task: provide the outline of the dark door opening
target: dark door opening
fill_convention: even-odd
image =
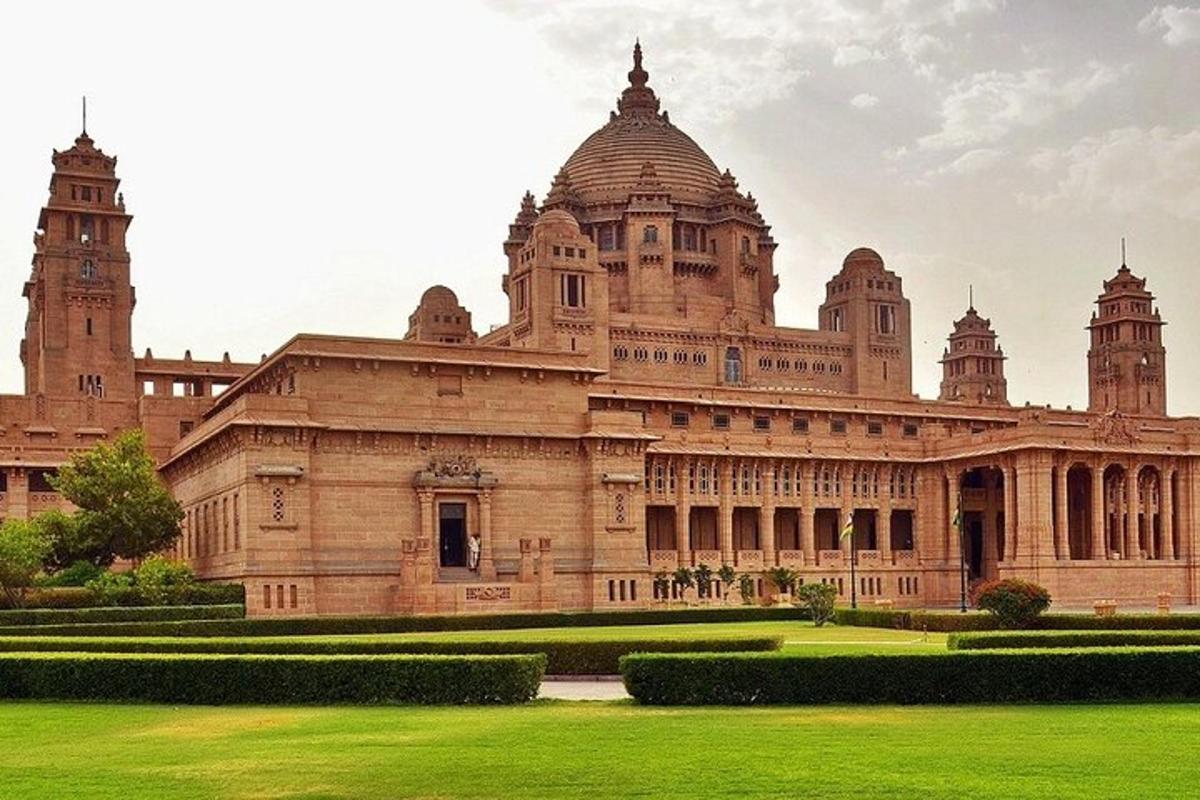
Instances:
[[[466,505],[462,503],[441,503],[439,507],[439,534],[440,566],[445,567],[466,567]]]

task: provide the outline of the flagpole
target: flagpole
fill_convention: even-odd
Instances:
[[[956,515],[960,544],[960,613],[967,613],[966,580],[965,539],[964,530],[965,526],[962,511],[962,497],[960,491],[958,495],[958,510]]]
[[[851,549],[851,570],[850,574],[851,580],[851,608],[856,610],[857,606],[856,581],[856,541],[855,532],[853,526],[853,518],[852,515],[848,525],[850,527]]]

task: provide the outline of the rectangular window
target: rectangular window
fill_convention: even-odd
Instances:
[[[883,426],[882,422],[874,421],[868,421],[867,426],[867,433],[871,436],[881,436],[883,433]]]
[[[844,435],[847,431],[847,422],[843,419],[832,419],[830,425],[830,430],[832,434]]]
[[[831,309],[829,316],[829,329],[835,332],[840,332],[844,330],[844,322],[843,311],[841,308]]]
[[[792,428],[794,433],[799,433],[803,434],[809,432],[809,422],[807,418],[801,417],[797,417],[792,419]]]
[[[179,434],[181,439],[191,432],[193,430],[194,422],[189,420],[181,420],[179,423]]]
[[[272,488],[271,503],[271,508],[272,520],[276,523],[282,523],[285,518],[284,491],[282,487],[277,486]]]
[[[85,325],[86,333],[87,336],[93,336],[93,320],[91,317],[87,317]]]
[[[272,597],[271,594],[271,586],[268,584],[264,584],[263,589],[263,604],[266,609],[270,609]]]
[[[877,307],[876,324],[877,332],[881,334],[894,334],[896,330],[895,313],[895,306],[888,304],[879,304]]]
[[[712,424],[714,429],[721,430],[728,430],[730,427],[730,415],[727,413],[715,413],[712,418]]]
[[[753,427],[755,431],[770,431],[770,418],[766,416],[755,416],[753,422]]]
[[[585,276],[577,274],[565,274],[561,276],[560,289],[560,301],[563,306],[574,308],[582,308],[586,306],[585,287]]]
[[[517,311],[524,311],[527,305],[527,278],[520,278],[516,284],[516,305]]]
[[[671,423],[673,427],[687,427],[689,423],[689,414],[686,412],[671,412]]]
[[[240,497],[236,492],[233,496],[233,532],[234,550],[240,549],[240,514],[238,502]]]
[[[294,609],[298,607],[298,586],[293,583],[290,587],[290,607]]]
[[[907,422],[903,424],[902,432],[904,437],[913,438],[918,436],[919,430],[917,423]]]

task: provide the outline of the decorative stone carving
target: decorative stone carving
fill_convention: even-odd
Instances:
[[[1135,423],[1119,411],[1113,410],[1097,418],[1091,427],[1094,439],[1099,443],[1128,446],[1137,443],[1139,439]]]
[[[438,457],[431,459],[428,469],[435,477],[479,477],[482,473],[475,459],[469,456],[460,455],[447,457]]]
[[[460,488],[490,488],[498,484],[495,476],[483,470],[472,456],[460,454],[452,456],[438,456],[431,459],[426,469],[418,472],[414,479],[414,485],[418,487],[442,486]]]
[[[465,587],[465,599],[469,602],[473,601],[486,602],[503,601],[510,600],[512,596],[511,587],[507,586],[486,585],[482,586],[471,586]]]

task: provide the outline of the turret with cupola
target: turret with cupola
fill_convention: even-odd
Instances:
[[[942,358],[943,374],[938,399],[980,405],[1008,405],[1007,386],[1004,374],[1004,353],[997,343],[997,334],[992,330],[991,319],[981,318],[971,302],[964,316],[955,322]]]
[[[1162,328],[1165,324],[1154,304],[1155,297],[1145,288],[1146,280],[1135,276],[1123,262],[1114,278],[1103,283],[1104,290],[1096,302],[1098,307],[1089,322],[1090,347],[1088,352],[1089,410],[1096,412],[1116,412],[1155,416],[1166,416],[1166,399],[1165,348],[1162,341]]]

